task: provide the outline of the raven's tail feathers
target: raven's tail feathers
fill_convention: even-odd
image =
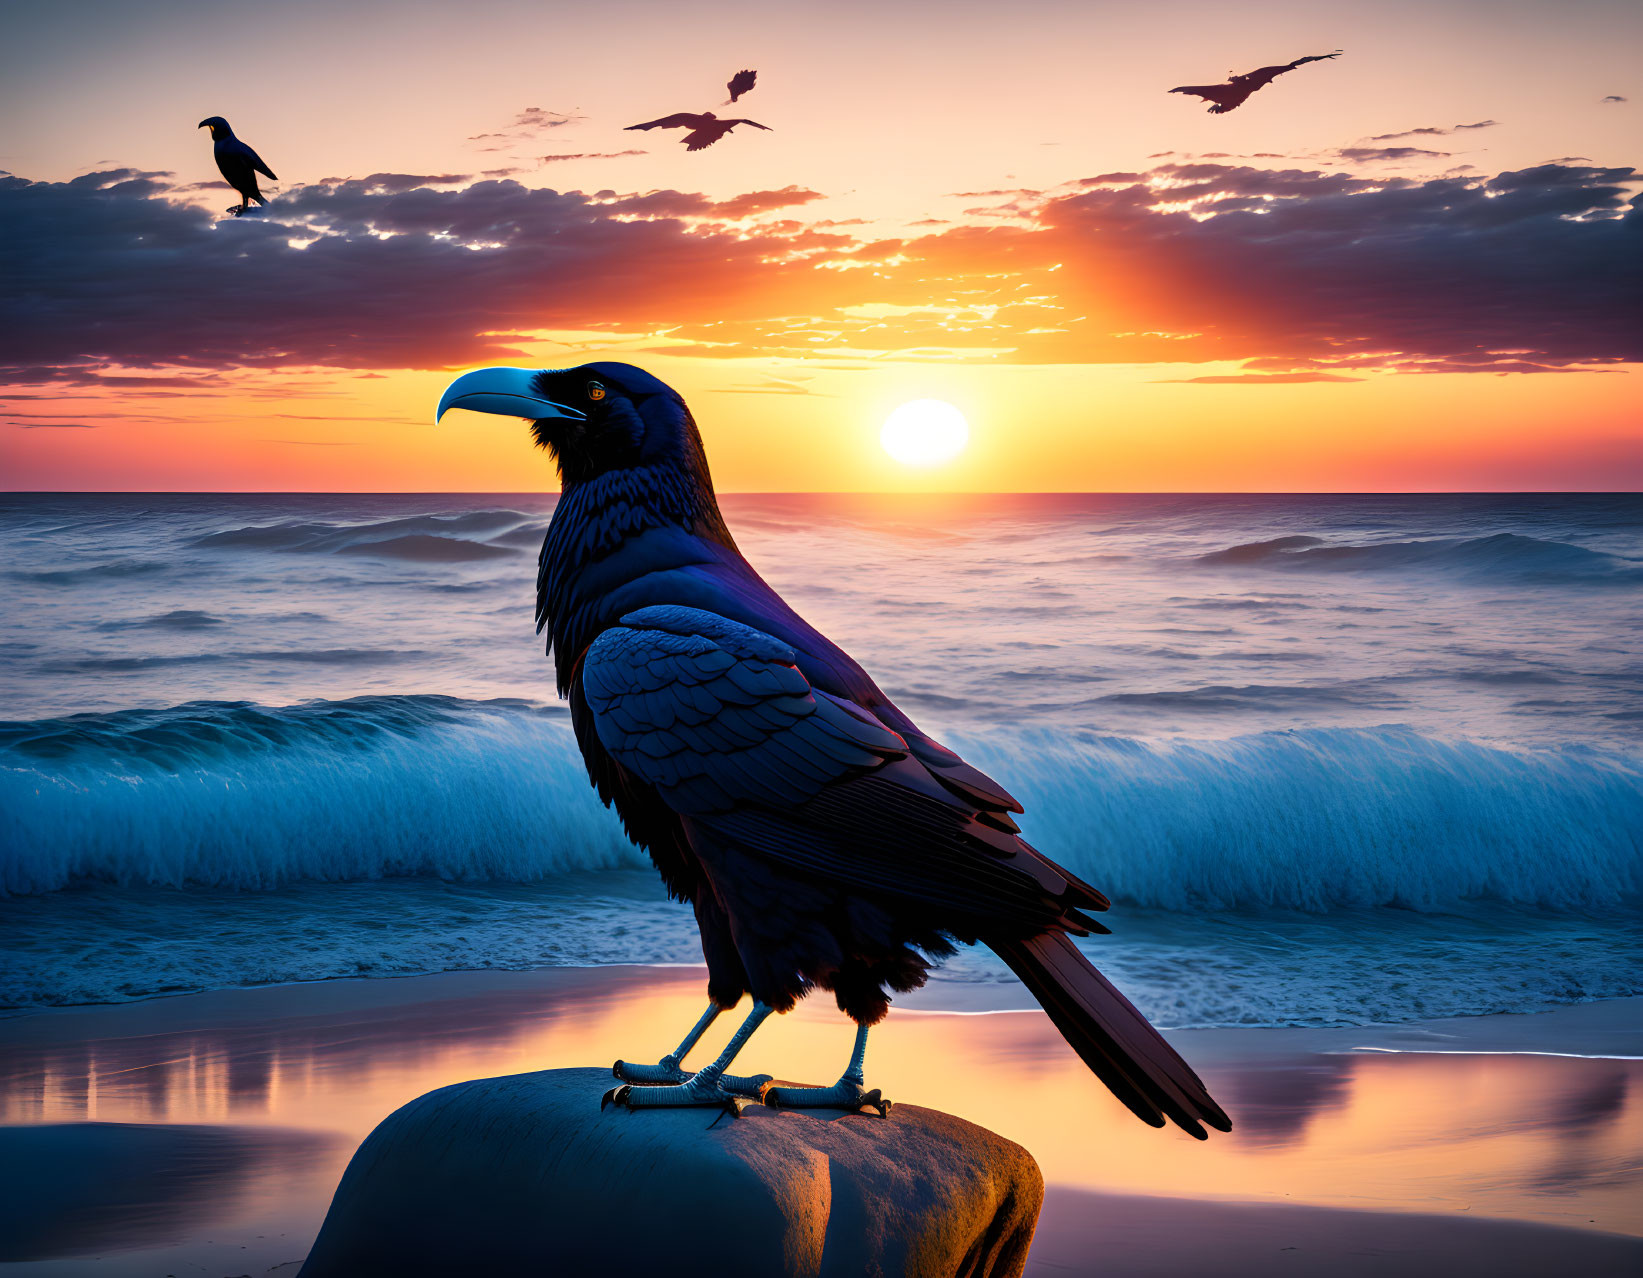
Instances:
[[[1133,1113],[1152,1126],[1163,1127],[1168,1118],[1198,1139],[1207,1139],[1203,1125],[1230,1132],[1231,1122],[1195,1073],[1135,1007],[1084,957],[1066,934],[1056,930],[1023,941],[995,942],[990,944],[1039,1001],[1059,1031],[1089,1067]]]

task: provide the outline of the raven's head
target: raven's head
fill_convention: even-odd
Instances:
[[[232,131],[227,121],[223,117],[215,116],[203,119],[196,128],[209,128],[212,141],[219,141],[233,136]]]
[[[568,369],[539,371],[501,367],[475,370],[460,376],[443,392],[435,420],[454,407],[528,419],[537,444],[553,453],[566,486],[587,482],[607,473],[648,468],[698,475],[711,489],[702,444],[695,424],[680,394],[655,377],[632,365],[599,361]]]

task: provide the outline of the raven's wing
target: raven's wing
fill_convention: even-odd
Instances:
[[[696,128],[701,122],[701,116],[689,113],[677,113],[655,120],[626,127],[626,131],[660,128]]]
[[[730,104],[736,102],[739,97],[753,88],[756,80],[756,71],[744,69],[737,72],[727,84]]]
[[[1169,92],[1173,94],[1178,93],[1198,96],[1209,101],[1220,101],[1229,86],[1222,84],[1210,86],[1183,86],[1172,88]]]
[[[239,139],[226,139],[216,150],[219,167],[230,182],[234,184],[234,178],[229,176],[229,162],[233,163],[236,172],[248,175],[253,171],[260,172],[272,180],[278,181],[276,176],[266,165],[252,148]]]
[[[1264,67],[1240,77],[1252,90],[1267,86],[1278,76],[1308,63],[1337,57],[1341,54],[1337,51],[1331,54],[1302,57],[1288,64]]]
[[[748,124],[766,131],[772,131],[769,126],[765,126],[749,119],[737,119],[724,122],[733,127],[740,124]]]
[[[266,164],[255,151],[248,147],[249,157],[254,169],[273,181],[278,181],[277,176]]]
[[[795,652],[777,638],[715,614],[679,606],[654,606],[628,614],[594,640],[581,665],[582,688],[599,742],[625,771],[648,785],[680,816],[787,870],[874,894],[881,893],[938,907],[955,933],[970,941],[983,932],[1027,937],[1047,929],[1103,930],[1080,911],[1106,909],[1107,899],[1040,855],[1020,838],[975,819],[975,812],[910,757],[905,741],[855,704],[814,689],[794,664]]]
[[[726,135],[730,131],[726,128],[701,128],[691,132],[683,139],[687,150],[693,152],[709,147]]]

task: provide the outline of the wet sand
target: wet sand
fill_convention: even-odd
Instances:
[[[1170,1035],[1235,1118],[1236,1132],[1205,1144],[1136,1123],[1093,1081],[1038,1011],[989,1011],[1012,992],[944,986],[925,991],[872,1036],[868,1075],[891,1096],[963,1115],[1023,1144],[1037,1156],[1050,1189],[1028,1272],[1163,1275],[1290,1273],[1632,1273],[1643,1269],[1643,999],[1584,1005],[1533,1016],[1479,1018],[1394,1027],[1185,1031]],[[0,1275],[295,1274],[353,1147],[384,1115],[426,1090],[468,1078],[661,1055],[701,1011],[699,969],[614,968],[472,973],[266,987],[119,1005],[33,1012],[0,1020],[0,1196]],[[761,1030],[738,1066],[810,1081],[831,1081],[851,1046],[848,1025],[819,998]],[[699,1050],[717,1050],[737,1018],[724,1016]]]

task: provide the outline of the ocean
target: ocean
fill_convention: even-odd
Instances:
[[[1028,839],[1113,897],[1112,934],[1082,943],[1104,970],[1161,1026],[1360,1025],[1540,1008],[1643,993],[1643,504],[1638,496],[739,496],[722,499],[743,553],[799,611],[857,657],[900,707],[1022,799]],[[552,495],[6,495],[0,505],[0,1007],[20,1009],[295,981],[474,969],[700,962],[694,927],[589,788],[532,617],[536,552]],[[927,1007],[1026,1007],[1031,999],[986,951],[963,951],[912,1004]]]

